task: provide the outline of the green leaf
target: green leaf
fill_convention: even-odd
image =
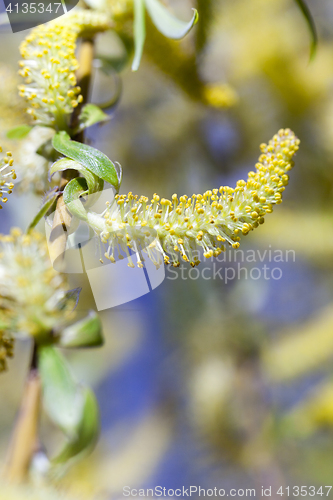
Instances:
[[[89,127],[95,124],[109,120],[111,118],[107,114],[103,112],[101,108],[94,104],[89,103],[84,106],[79,116],[79,124],[77,132]]]
[[[58,193],[52,193],[46,200],[43,204],[41,208],[30,224],[27,230],[27,232],[31,231],[38,223],[44,216],[46,216],[49,211],[52,211],[53,206],[55,206],[56,201],[58,197]]]
[[[309,29],[311,39],[310,54],[310,60],[312,60],[315,54],[318,42],[318,37],[316,28],[314,20],[310,11],[305,1],[303,0],[295,0],[295,1],[299,7],[305,19]]]
[[[87,213],[80,199],[79,198],[83,195],[88,193],[88,186],[86,181],[84,178],[80,177],[71,180],[65,187],[63,194],[63,198],[66,205],[71,214],[75,216],[84,221],[88,221]]]
[[[145,19],[145,4],[144,0],[134,0],[134,44],[135,48],[134,53],[134,57],[132,65],[132,70],[137,71],[140,65],[141,60],[145,41],[146,34]]]
[[[69,169],[73,169],[78,171],[82,174],[85,179],[87,183],[88,189],[88,194],[92,194],[103,190],[104,182],[102,179],[93,173],[82,164],[73,160],[66,158],[62,158],[53,164],[50,169],[50,178],[57,172],[62,171]]]
[[[31,129],[32,131],[32,127],[27,125],[20,125],[9,130],[6,135],[8,139],[18,140],[22,139],[27,136],[30,131]]]
[[[62,450],[59,455],[52,460],[52,463],[56,465],[64,463],[85,451],[90,451],[96,443],[100,432],[100,423],[99,425],[100,418],[98,404],[94,394],[89,388],[82,388],[81,395],[82,395],[83,403],[80,419],[76,428],[76,432],[71,437]]]
[[[95,311],[90,311],[87,317],[71,325],[63,330],[61,336],[60,345],[64,347],[98,347],[103,345],[104,341],[102,333],[102,325],[99,316]]]
[[[174,39],[180,39],[184,37],[192,28],[197,23],[199,16],[197,10],[193,9],[194,13],[191,20],[189,22],[185,22],[180,20],[174,16],[157,0],[145,0],[146,6],[150,16],[157,29],[164,35],[169,38]]]
[[[118,190],[121,182],[121,178],[118,178],[117,171],[112,161],[100,151],[87,145],[71,140],[69,135],[65,131],[61,131],[54,135],[52,143],[54,148],[65,156],[70,158],[78,162],[99,177],[113,186]]]
[[[57,349],[51,346],[39,347],[39,368],[41,377],[43,392],[43,403],[46,411],[53,422],[68,435],[72,435],[75,433],[80,421],[83,404],[82,395],[69,369],[67,362]]]
[[[78,384],[73,377],[70,371],[66,359],[56,350],[51,346],[39,348],[39,367],[41,376],[43,392],[43,402],[45,409],[52,420],[66,435],[67,441],[59,455],[51,461],[53,465],[65,463],[72,458],[86,450],[90,449],[96,442],[99,434],[99,411],[97,402],[93,392],[89,389]]]

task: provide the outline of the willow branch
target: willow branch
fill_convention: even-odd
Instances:
[[[41,382],[38,370],[37,347],[34,343],[32,360],[24,391],[23,399],[9,449],[4,473],[4,477],[11,482],[22,482],[27,478],[32,458],[38,447],[38,430],[41,395]],[[59,257],[63,256],[66,248],[67,236],[71,221],[71,215],[67,209],[61,194],[58,200],[51,235],[49,249],[52,263]],[[93,40],[82,40],[78,57],[80,68],[77,73],[77,80],[84,98],[83,102],[87,102],[91,77],[94,49]],[[64,173],[59,187],[62,191],[71,178],[77,177],[77,171],[72,170]],[[72,118],[72,126],[77,123],[81,108],[79,105],[74,111]],[[82,132],[75,139],[81,142],[85,140]]]
[[[71,215],[65,205],[62,194],[58,198],[49,244],[49,249],[51,261],[54,264],[56,260],[61,261],[65,253],[68,232],[71,222]],[[81,43],[78,56],[79,66],[77,73],[77,78],[78,84],[81,88],[81,93],[83,97],[83,103],[76,108],[73,113],[71,123],[74,128],[77,124],[82,105],[88,100],[89,94],[89,90],[92,72],[92,66],[94,55],[94,43],[92,39],[84,39]],[[60,188],[62,191],[67,183],[78,175],[77,171],[73,170],[68,170],[63,173]],[[84,134],[82,130],[74,139],[79,142],[84,142]]]
[[[34,343],[32,359],[24,390],[24,394],[20,410],[16,421],[15,428],[10,445],[4,472],[4,478],[10,482],[20,482],[24,481],[28,473],[32,457],[38,446],[38,428],[40,408],[41,390],[41,382],[37,367],[37,351],[36,346]]]

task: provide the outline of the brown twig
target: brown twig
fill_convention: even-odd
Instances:
[[[5,479],[11,482],[22,482],[26,478],[33,454],[38,449],[38,429],[40,405],[41,393],[41,382],[37,367],[37,351],[35,343],[29,372],[24,390],[24,396],[15,426],[14,434],[13,434],[5,467],[4,474]]]
[[[38,430],[41,395],[41,382],[38,370],[37,347],[34,343],[32,360],[24,391],[23,399],[15,427],[9,450],[4,473],[5,479],[11,482],[23,482],[27,477],[33,455],[38,448]],[[50,239],[49,251],[52,263],[63,256],[66,248],[67,236],[71,221],[71,215],[67,209],[61,193],[58,199]],[[80,68],[77,73],[77,80],[83,96],[83,102],[87,102],[91,77],[94,48],[93,41],[88,39],[81,42],[78,58]],[[62,192],[69,180],[77,176],[77,171],[66,171],[63,176],[59,187]],[[73,126],[77,123],[80,112],[80,105],[73,112],[72,121]],[[83,131],[75,139],[80,142],[84,141]]]

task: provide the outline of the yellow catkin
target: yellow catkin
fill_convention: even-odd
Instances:
[[[9,235],[0,235],[0,321],[1,331],[6,324],[6,333],[11,334],[18,332],[22,335],[40,335],[52,331],[56,333],[73,315],[73,300],[66,300],[66,293],[69,288],[66,275],[55,271],[51,265],[45,236],[35,231],[25,235],[19,228],[13,228]],[[0,353],[1,351],[1,337],[0,339]]]
[[[80,88],[76,86],[76,79],[75,72],[78,68],[78,63],[75,55],[76,43],[78,36],[90,36],[98,32],[104,31],[110,27],[109,19],[105,14],[91,11],[78,9],[37,28],[33,29],[20,45],[20,52],[23,59],[20,63],[19,74],[25,79],[25,83],[19,86],[19,94],[26,99],[29,105],[27,111],[36,123],[52,126],[57,129],[67,129],[70,116],[73,110],[81,100]]]
[[[0,159],[0,210],[2,207],[1,203],[6,203],[8,200],[7,195],[11,194],[15,184],[11,181],[16,179],[16,175],[15,171],[12,167],[14,162],[11,152],[7,152],[5,156]],[[0,153],[2,150],[0,146]]]
[[[218,256],[225,248],[225,242],[235,249],[239,247],[240,236],[245,235],[262,224],[267,213],[272,213],[274,204],[281,204],[282,194],[289,181],[288,173],[294,165],[292,159],[299,147],[299,141],[290,129],[281,129],[268,143],[260,145],[261,153],[255,170],[249,172],[247,181],[243,180],[238,181],[235,188],[224,186],[190,197],[173,195],[171,200],[161,199],[156,193],[150,203],[147,197],[130,194],[126,195],[117,195],[113,205],[107,204],[106,210],[100,215],[88,211],[88,220],[90,224],[100,236],[102,243],[107,245],[106,258],[115,263],[116,253],[121,259],[122,253],[128,254],[130,267],[134,266],[130,254],[136,253],[138,267],[143,267],[142,251],[146,252],[153,262],[158,266],[163,255],[164,262],[178,267],[180,258],[194,266],[199,263],[198,255],[200,250],[206,258]]]

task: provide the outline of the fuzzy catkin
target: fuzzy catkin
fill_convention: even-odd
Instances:
[[[249,172],[247,181],[239,180],[234,188],[224,186],[190,197],[173,195],[171,200],[164,199],[155,194],[150,203],[147,197],[139,197],[132,194],[116,196],[116,203],[108,204],[105,211],[100,215],[88,211],[88,222],[100,237],[102,243],[108,245],[104,256],[112,262],[126,254],[129,260],[129,266],[134,267],[131,255],[135,254],[139,268],[143,266],[143,251],[147,253],[149,258],[158,266],[162,263],[161,256],[166,264],[171,264],[176,267],[180,265],[180,258],[194,266],[200,262],[196,254],[202,250],[205,258],[216,257],[225,250],[225,242],[235,249],[239,247],[240,236],[247,234],[264,222],[265,215],[271,213],[274,205],[282,203],[282,194],[289,181],[288,174],[294,164],[292,159],[299,147],[299,140],[290,129],[281,129],[268,143],[260,145],[261,153],[255,171]]]
[[[10,235],[0,235],[0,330],[5,324],[6,332],[13,333],[19,332],[23,335],[35,336],[54,331],[75,315],[73,311],[73,304],[71,299],[67,300],[66,295],[68,288],[67,275],[54,271],[49,256],[45,236],[35,231],[25,234],[18,228],[12,228]]]
[[[56,19],[31,31],[20,46],[20,52],[23,59],[20,63],[20,69],[19,74],[25,79],[25,83],[19,86],[20,95],[28,101],[29,105],[27,111],[38,124],[48,125],[60,130],[67,130],[71,113],[83,100],[80,87],[76,86],[76,79],[75,72],[78,68],[78,63],[75,55],[76,43],[78,36],[90,36],[98,32],[104,31],[110,27],[110,22],[106,14],[79,9],[71,13]]]
[[[11,194],[14,187],[12,180],[16,180],[16,174],[14,169],[12,168],[14,160],[13,160],[11,152],[7,152],[5,156],[0,159],[0,203],[4,203],[8,202],[6,195]],[[0,146],[0,153],[2,152],[2,148]],[[0,205],[0,209],[3,208],[1,204]]]

